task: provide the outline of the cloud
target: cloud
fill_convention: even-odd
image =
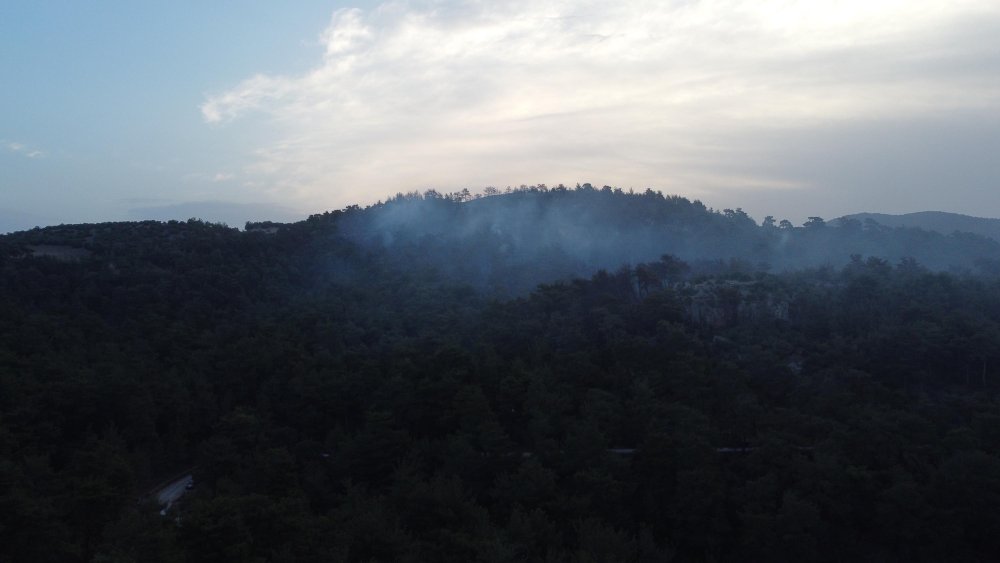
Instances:
[[[567,1],[459,2],[429,1],[388,1],[369,11],[337,10],[319,39],[326,50],[314,68],[302,75],[255,75],[224,92],[208,96],[200,108],[205,121],[219,126],[252,115],[263,117],[274,139],[257,150],[245,173],[282,195],[327,205],[369,201],[395,191],[431,186],[448,189],[469,186],[588,181],[699,194],[745,191],[810,189],[823,184],[779,166],[776,151],[808,130],[836,125],[987,112],[1000,101],[1000,56],[994,46],[1000,27],[1000,6],[990,0],[906,0],[820,2],[779,0]],[[759,144],[759,136],[779,137],[779,141]]]
[[[220,172],[208,173],[199,172],[187,174],[182,177],[182,180],[187,182],[206,183],[219,183],[231,181],[236,178],[236,174],[229,172],[218,171]]]
[[[45,156],[45,153],[39,150],[30,147],[22,143],[13,141],[0,140],[0,145],[8,151],[31,159],[38,158]]]

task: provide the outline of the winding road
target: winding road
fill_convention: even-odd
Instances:
[[[174,502],[178,500],[187,490],[188,485],[193,482],[193,476],[188,474],[174,481],[173,481],[156,491],[155,495],[159,504],[163,507],[159,514],[165,516]]]

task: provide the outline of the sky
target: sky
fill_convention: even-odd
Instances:
[[[212,1],[7,1],[0,8],[0,231],[56,223],[199,217],[240,227],[245,219],[291,220],[353,204],[368,205],[400,191],[588,183],[683,195],[715,208],[741,207],[758,220],[769,214],[799,223],[812,214],[832,218],[855,212],[906,213],[931,209],[1000,218],[1000,9],[996,0],[847,0],[471,1]]]

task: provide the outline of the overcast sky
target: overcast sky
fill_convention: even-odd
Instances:
[[[810,214],[831,218],[858,211],[901,213],[933,209],[1000,218],[1000,2],[989,0],[695,1],[335,2],[49,1],[0,3],[0,229],[40,224],[203,214],[210,220],[287,219],[355,203],[365,205],[400,191],[587,182],[684,195],[716,208],[742,207],[758,220],[768,214],[799,222]]]

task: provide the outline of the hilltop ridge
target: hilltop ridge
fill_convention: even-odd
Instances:
[[[1000,242],[1000,219],[970,216],[961,214],[937,211],[924,211],[897,215],[878,213],[858,213],[845,216],[844,219],[853,219],[861,221],[871,220],[888,227],[920,228],[925,230],[938,232],[946,235],[955,232],[967,232],[990,238]]]
[[[657,260],[668,254],[691,264],[695,272],[710,275],[726,271],[756,272],[844,266],[855,256],[873,256],[895,264],[909,258],[932,270],[991,270],[1000,264],[1000,243],[983,235],[957,232],[948,234],[915,227],[890,227],[849,217],[829,222],[815,216],[801,226],[768,216],[759,224],[741,209],[715,210],[698,201],[648,190],[640,193],[584,185],[576,188],[525,187],[508,193],[477,197],[466,191],[446,195],[435,192],[400,194],[365,208],[355,206],[315,215],[296,223],[247,223],[247,233],[233,230],[234,237],[273,234],[298,241],[295,253],[308,263],[318,263],[324,247],[334,244],[379,256],[393,268],[405,271],[433,270],[447,279],[501,295],[524,294],[540,284]],[[163,255],[184,221],[92,224],[64,225],[0,236],[0,241],[16,246],[56,245],[89,250],[97,260],[111,248],[131,247],[150,255]],[[200,244],[215,244],[218,234]]]

